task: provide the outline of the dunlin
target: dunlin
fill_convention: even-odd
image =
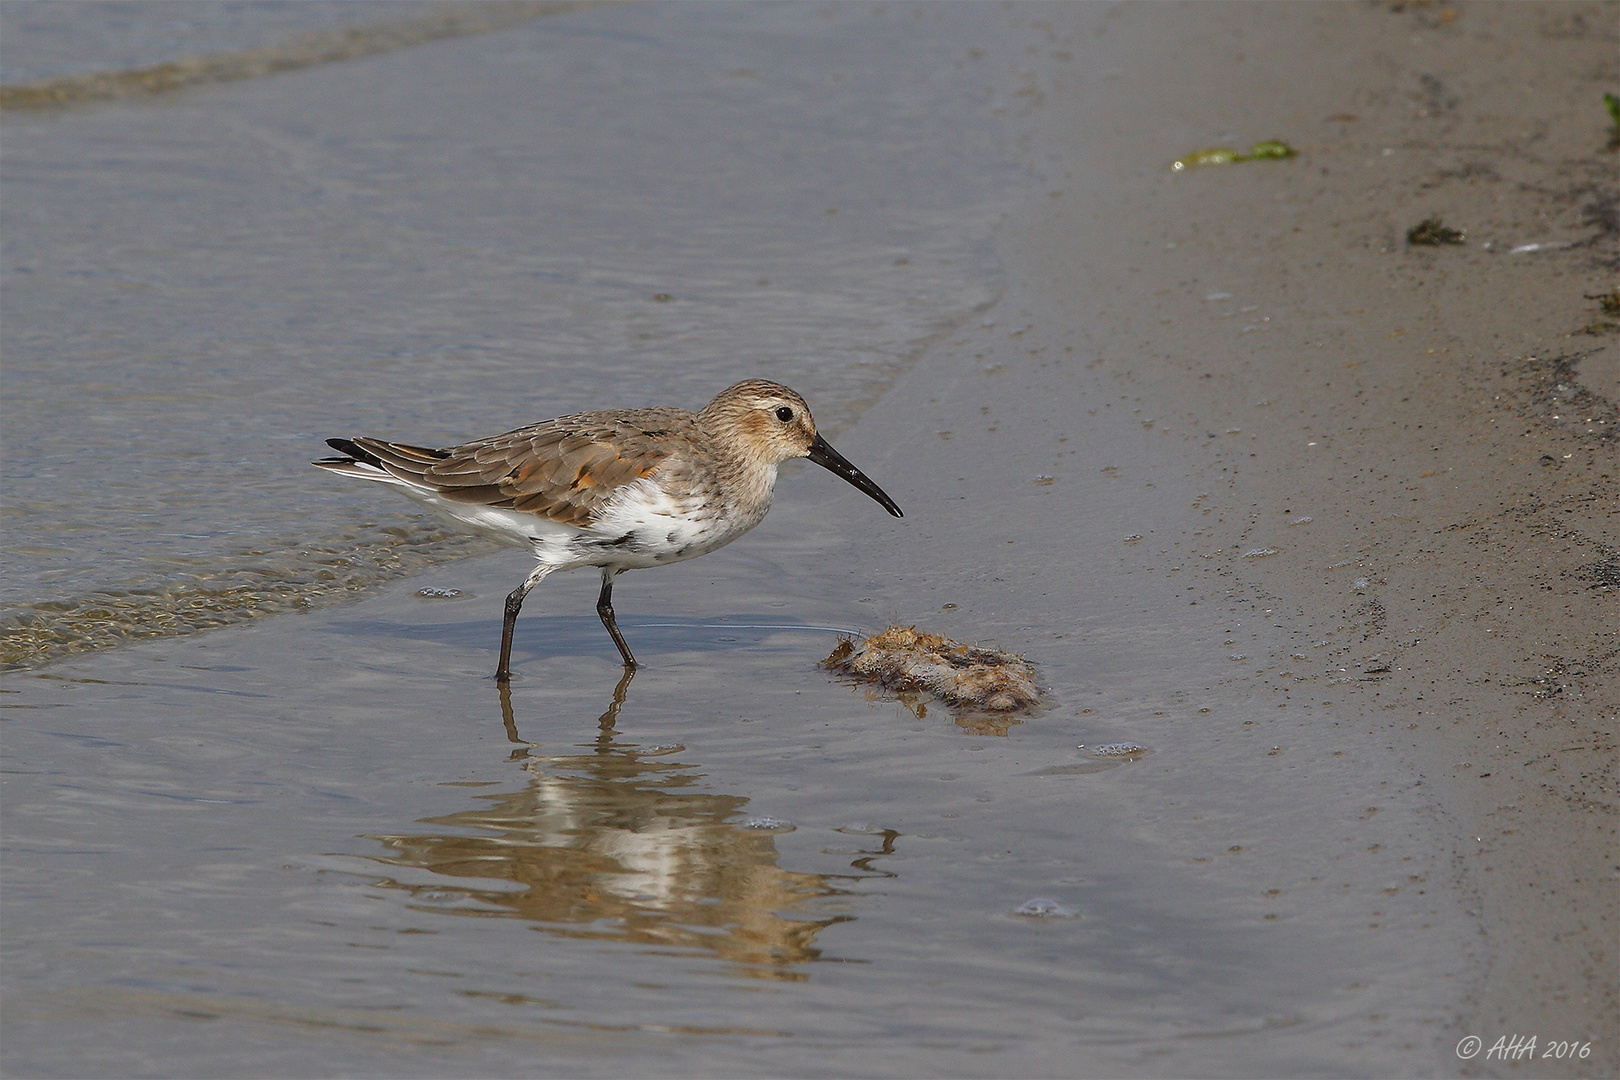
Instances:
[[[771,504],[779,464],[804,456],[850,482],[898,518],[903,513],[890,497],[821,438],[804,399],[790,388],[753,378],[726,388],[698,413],[670,406],[573,414],[445,449],[432,449],[364,437],[326,441],[345,456],[312,463],[343,475],[392,484],[407,496],[505,542],[531,548],[538,565],[506,599],[497,681],[508,682],[515,621],[526,595],[552,571],[583,566],[600,567],[603,581],[596,610],[630,671],[638,665],[617,626],[611,600],[612,579],[622,571],[664,565],[715,551],[760,523]]]

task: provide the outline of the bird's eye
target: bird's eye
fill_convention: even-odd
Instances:
[[[782,406],[776,410],[775,414],[778,420],[784,423],[790,422],[794,417],[794,412],[790,407]]]

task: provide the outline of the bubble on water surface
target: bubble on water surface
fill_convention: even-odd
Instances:
[[[1089,747],[1089,753],[1097,757],[1120,758],[1134,758],[1143,756],[1149,752],[1148,748],[1133,742],[1116,742]]]
[[[740,827],[751,831],[784,832],[794,831],[796,827],[790,822],[770,817],[757,817],[747,819],[740,823]]]
[[[1025,917],[1034,918],[1073,918],[1075,913],[1054,900],[1047,898],[1032,898],[1014,909],[1014,914]]]
[[[1023,775],[1058,777],[1076,777],[1108,771],[1138,760],[1153,752],[1149,748],[1133,742],[1113,742],[1090,747],[1082,743],[1077,746],[1084,756],[1081,760],[1034,770]]]

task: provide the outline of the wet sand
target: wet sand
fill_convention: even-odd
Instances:
[[[1615,5],[1390,5],[1118,9],[1095,31],[1152,56],[1151,62],[1079,72],[1059,56],[1072,39],[1054,24],[1051,57],[1030,80],[1029,152],[1050,192],[1012,217],[999,237],[1012,286],[998,313],[1004,330],[1032,326],[1016,343],[965,342],[957,376],[989,410],[942,409],[929,422],[958,433],[935,450],[969,479],[954,490],[979,509],[1008,478],[973,463],[1019,452],[1023,475],[1058,474],[1020,516],[999,516],[998,533],[1038,550],[1021,557],[1056,594],[1064,551],[1087,563],[1096,549],[1072,542],[1087,512],[1060,497],[1075,475],[1105,468],[1119,483],[1157,484],[1165,517],[1145,524],[1120,519],[1114,533],[1143,535],[1124,558],[1141,574],[1184,571],[1189,603],[1214,604],[1254,628],[1232,636],[1253,661],[1241,680],[1289,710],[1332,698],[1336,721],[1374,733],[1440,816],[1448,883],[1481,931],[1458,1032],[1592,1041],[1592,1059],[1562,1066],[1572,1075],[1612,1075],[1617,1063],[1615,722],[1620,711],[1620,621],[1616,601],[1620,365],[1614,319],[1598,303],[1615,285],[1615,167],[1600,98],[1617,73]],[[1052,433],[1091,422],[1100,407],[1120,428],[1152,424],[1148,452],[1065,459]],[[1286,139],[1300,157],[1166,174],[1166,161],[1204,146]],[[919,369],[865,423],[897,422],[944,393]],[[1434,215],[1467,233],[1460,246],[1407,244],[1407,229]],[[948,632],[974,625],[974,604],[963,604]]]
[[[1022,7],[959,62],[986,66],[1009,151],[1036,178],[994,236],[1006,287],[998,303],[928,347],[836,443],[907,510],[899,524],[817,469],[784,469],[775,510],[755,534],[699,562],[620,580],[619,621],[648,669],[623,686],[585,575],[547,581],[520,622],[511,695],[489,683],[502,595],[523,571],[520,553],[457,562],[345,606],[91,654],[8,679],[6,1066],[9,1073],[732,1075],[1610,1075],[1614,1074],[1615,344],[1584,295],[1613,287],[1613,204],[1600,92],[1614,79],[1615,7],[1347,5]],[[1011,649],[1039,665],[1047,710],[1002,730],[872,699],[816,669],[840,627],[871,630],[891,621]],[[1584,1060],[1460,1061],[1458,1039],[1519,1034],[1592,1044]],[[1170,173],[1171,159],[1204,146],[1284,138],[1298,158]],[[1403,232],[1431,214],[1467,231],[1466,245],[1413,250]],[[1151,753],[1109,769],[1082,748],[1125,739]],[[1068,917],[1016,915],[1039,900]]]
[[[1453,882],[1481,923],[1482,958],[1462,1026],[1494,1043],[1495,1033],[1541,1034],[1541,1045],[1591,1036],[1594,1059],[1567,1066],[1573,1074],[1612,1075],[1620,1061],[1620,1003],[1616,999],[1616,722],[1620,717],[1620,516],[1620,363],[1615,326],[1596,301],[1616,287],[1616,165],[1599,99],[1616,77],[1616,5],[1393,7],[1267,10],[1255,24],[1238,11],[1204,12],[1214,25],[1185,41],[1178,66],[1202,74],[1197,95],[1146,98],[1186,121],[1191,142],[1227,130],[1244,139],[1286,131],[1304,156],[1268,172],[1187,175],[1176,200],[1158,200],[1155,227],[1086,234],[1093,244],[1146,239],[1140,285],[1125,268],[1129,325],[1108,320],[1124,342],[1132,330],[1165,354],[1162,410],[1188,426],[1211,496],[1198,515],[1226,519],[1204,539],[1227,553],[1207,562],[1237,603],[1270,615],[1279,664],[1262,677],[1277,692],[1338,685],[1427,786],[1451,833]],[[1271,80],[1250,57],[1294,55],[1310,77],[1290,79],[1285,109],[1263,110]],[[1435,214],[1468,233],[1465,246],[1420,249],[1401,242],[1408,228]],[[1290,678],[1283,643],[1310,640],[1318,663]],[[1045,245],[1036,258],[1053,270],[1074,265]],[[1281,553],[1259,561],[1231,554],[1271,545]],[[1048,238],[1058,211],[1029,219]],[[1242,434],[1200,442],[1197,428]],[[1094,159],[1077,147],[1076,178]],[[1356,40],[1342,54],[1321,45]]]

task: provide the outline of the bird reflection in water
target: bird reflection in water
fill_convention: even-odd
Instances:
[[[541,757],[519,736],[507,686],[500,686],[502,712],[514,759],[530,776],[518,791],[478,796],[479,807],[421,822],[445,828],[443,833],[369,837],[394,849],[383,864],[427,870],[453,880],[429,883],[384,879],[376,884],[408,890],[423,911],[528,919],[539,929],[567,937],[621,941],[699,955],[716,955],[742,974],[765,978],[804,979],[794,967],[821,957],[815,938],[822,929],[852,916],[792,918],[792,909],[847,892],[833,881],[892,875],[869,866],[871,858],[890,852],[897,834],[885,829],[876,836],[883,850],[863,852],[848,876],[793,872],[778,866],[773,833],[734,822],[748,799],[699,791],[692,766],[668,758],[674,747],[643,747],[618,740],[613,726],[634,674],[627,669],[599,723],[600,734],[589,753]]]

